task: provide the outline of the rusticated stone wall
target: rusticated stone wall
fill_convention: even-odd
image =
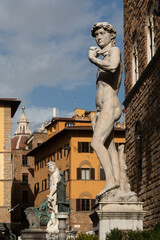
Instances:
[[[155,17],[155,33],[156,53],[147,66],[147,16],[149,5],[151,1],[124,0],[124,52],[125,74],[125,99],[124,103],[126,111],[126,150],[128,170],[128,174],[133,192],[137,192],[140,201],[144,201],[144,208],[147,212],[144,223],[144,228],[149,228],[160,222],[160,152],[160,17]],[[137,45],[138,43],[139,79],[133,87],[132,85],[132,47],[134,33],[136,30],[138,38]]]

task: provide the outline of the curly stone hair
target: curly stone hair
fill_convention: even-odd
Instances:
[[[100,22],[95,24],[94,24],[92,29],[91,30],[91,34],[95,39],[95,31],[101,28],[102,28],[111,34],[111,39],[114,43],[115,45],[116,32],[115,28],[110,24],[107,22]]]

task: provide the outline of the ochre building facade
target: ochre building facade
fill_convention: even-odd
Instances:
[[[155,3],[159,4],[159,1],[152,1],[146,0],[142,1],[136,0],[124,0],[124,52],[125,74],[125,101],[124,101],[126,117],[126,156],[128,168],[128,174],[133,192],[134,191],[138,194],[139,198],[144,204],[144,210],[147,211],[144,222],[144,227],[149,228],[160,222],[160,141],[160,17],[157,11],[158,7]]]

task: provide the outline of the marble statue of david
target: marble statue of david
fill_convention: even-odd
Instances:
[[[96,102],[96,114],[95,114],[92,122],[93,132],[93,136],[92,140],[91,145],[96,152],[100,162],[104,170],[106,178],[106,184],[103,191],[98,195],[101,195],[111,190],[120,188],[120,165],[118,153],[115,146],[113,134],[114,128],[114,124],[121,116],[121,105],[117,95],[120,87],[123,66],[122,63],[121,53],[119,48],[115,46],[116,31],[112,25],[106,22],[101,22],[94,25],[91,31],[92,36],[94,37],[98,46],[90,47],[88,56],[90,61],[98,67],[96,87],[97,87]],[[102,58],[98,58],[101,54]]]

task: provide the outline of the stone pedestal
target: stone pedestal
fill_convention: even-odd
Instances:
[[[46,233],[48,233],[44,230],[38,229],[34,229],[31,228],[23,230],[22,229],[21,234],[22,240],[46,240]]]
[[[58,240],[66,240],[67,234],[65,232],[67,226],[66,223],[66,219],[70,218],[69,217],[69,213],[67,212],[58,212],[57,214],[56,212],[56,217],[59,221],[58,227],[59,231],[58,236]]]
[[[99,202],[95,207],[90,217],[93,223],[93,229],[95,233],[99,235],[99,240],[104,240],[105,238],[105,234],[110,232],[112,229],[117,228],[121,230],[134,230],[138,229],[142,230],[143,228],[143,220],[146,212],[143,211],[143,203],[139,202]]]

